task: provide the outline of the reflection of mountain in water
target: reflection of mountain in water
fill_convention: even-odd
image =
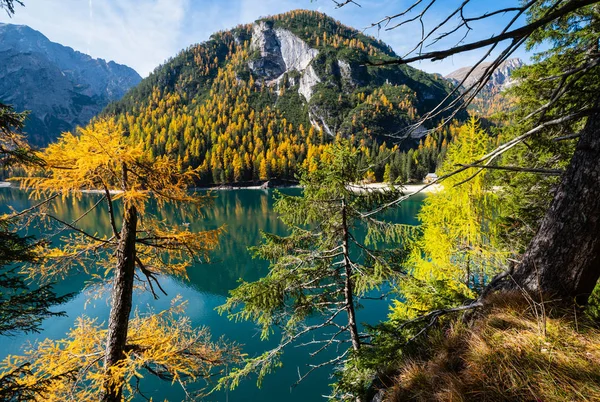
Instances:
[[[224,296],[232,289],[236,287],[239,279],[256,280],[266,274],[268,263],[264,261],[253,259],[247,247],[259,244],[261,231],[279,234],[285,234],[285,226],[277,219],[277,215],[273,210],[273,192],[254,190],[213,191],[213,203],[200,209],[190,209],[190,207],[167,205],[159,209],[155,203],[149,203],[145,215],[150,214],[170,225],[189,225],[190,230],[195,231],[213,229],[225,225],[226,233],[222,235],[219,248],[214,251],[209,262],[197,263],[188,269],[189,281],[180,281],[182,285],[189,286],[198,291]],[[102,203],[96,210],[89,211],[102,196],[95,194],[84,194],[78,199],[69,196],[66,200],[57,199],[50,204],[49,212],[62,219],[69,222],[88,212],[78,224],[83,230],[100,235],[108,235],[110,231],[106,204]],[[26,192],[16,189],[0,189],[0,213],[7,212],[10,205],[17,210],[24,209],[36,203],[29,200]],[[416,224],[415,217],[422,198],[408,201],[402,204],[401,208],[388,212],[388,217],[397,222]],[[67,292],[80,292],[91,276],[83,274],[69,276],[67,283],[59,283],[57,290]],[[49,228],[29,227],[27,233],[39,238],[42,233],[56,233],[60,229],[56,225]],[[301,189],[285,189],[286,193],[297,195],[301,193]],[[122,205],[117,203],[115,212],[117,217],[122,214]],[[57,243],[60,237],[69,231],[65,231],[51,239]]]
[[[263,261],[252,259],[247,247],[259,244],[261,231],[283,234],[285,230],[284,225],[278,221],[277,216],[273,210],[273,192],[268,192],[253,190],[237,190],[233,191],[221,191],[217,193],[212,207],[206,208],[204,218],[195,222],[190,225],[191,230],[210,229],[224,224],[227,232],[222,236],[219,247],[213,254],[211,261],[207,264],[196,264],[188,270],[191,285],[198,290],[223,295],[227,295],[230,290],[236,287],[239,279],[250,280],[256,280],[266,274],[268,264]]]

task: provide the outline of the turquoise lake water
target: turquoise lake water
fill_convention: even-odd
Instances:
[[[259,330],[251,322],[235,323],[216,313],[215,308],[223,303],[229,291],[236,287],[240,278],[250,281],[266,275],[268,263],[252,258],[246,247],[260,243],[260,230],[283,235],[286,229],[273,210],[273,192],[260,190],[231,190],[214,192],[214,204],[204,210],[204,215],[200,220],[170,208],[160,209],[150,205],[148,211],[171,223],[189,223],[192,230],[212,229],[226,224],[227,232],[222,236],[218,250],[213,251],[210,263],[195,265],[189,269],[189,282],[176,278],[163,277],[160,282],[168,294],[155,301],[149,292],[139,292],[134,295],[134,307],[143,312],[150,308],[156,311],[167,309],[173,298],[179,295],[188,302],[186,312],[195,326],[209,326],[214,339],[222,336],[243,345],[243,351],[251,356],[256,355],[277,344],[277,335],[268,341],[260,341]],[[290,387],[298,378],[298,370],[304,372],[311,361],[308,355],[310,348],[291,348],[285,350],[282,368],[265,378],[261,390],[256,387],[254,379],[246,380],[234,391],[211,394],[205,401],[319,401],[330,392],[330,370],[323,368],[314,372],[294,389]],[[56,293],[76,292],[74,299],[56,309],[67,312],[67,316],[44,320],[42,333],[0,338],[0,358],[10,354],[19,354],[27,343],[48,338],[62,338],[79,316],[98,317],[101,322],[108,319],[109,308],[106,299],[93,300],[83,290],[89,276],[76,273],[55,286]],[[148,375],[141,387],[145,395],[157,401],[179,401],[184,399],[184,394],[180,387],[156,379]],[[70,199],[54,202],[51,207],[55,215],[68,221],[77,217],[90,208],[98,201],[100,195],[86,194],[80,200]],[[417,224],[416,216],[424,197],[418,195],[403,202],[401,206],[387,213],[387,218],[398,223]],[[360,322],[375,323],[385,318],[388,312],[389,301],[365,301],[356,314]],[[25,192],[9,188],[0,188],[0,213],[8,212],[10,207],[20,210],[32,205]],[[93,211],[78,223],[89,232],[105,233],[109,227],[106,212],[103,207]],[[30,227],[27,233],[40,237],[40,228]],[[300,194],[300,189],[282,190],[287,193]],[[45,233],[55,233],[56,229],[49,228]]]

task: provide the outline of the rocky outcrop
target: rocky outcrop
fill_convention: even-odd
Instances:
[[[302,40],[290,32],[284,29],[275,29],[276,35],[280,42],[281,46],[281,53],[288,71],[295,70],[300,71],[304,71],[309,65],[314,58],[318,54],[318,50],[311,48]]]
[[[313,89],[315,85],[321,81],[317,74],[312,65],[309,65],[302,75],[300,79],[298,92],[309,102],[313,94]]]
[[[335,136],[334,130],[330,128],[326,120],[322,115],[320,111],[313,107],[309,112],[309,120],[312,126],[316,128],[320,132],[323,130],[331,137]]]
[[[320,80],[315,71],[310,64],[318,54],[318,50],[312,48],[302,40],[288,30],[278,28],[274,29],[271,22],[261,21],[253,25],[251,45],[251,51],[258,52],[258,56],[249,62],[249,67],[256,76],[263,79],[267,85],[274,85],[279,83],[285,73],[296,71],[300,73],[299,88],[299,93],[303,95],[308,102],[312,95],[312,89]]]
[[[337,62],[339,69],[340,74],[342,79],[347,82],[351,82],[353,81],[352,76],[352,72],[350,64],[343,60],[337,60]]]
[[[0,102],[10,104],[18,111],[30,110],[31,112],[26,122],[25,131],[30,141],[36,145],[43,146],[55,140],[61,132],[73,130],[76,125],[84,125],[110,102],[121,98],[129,88],[140,82],[141,78],[132,68],[115,63],[93,58],[72,49],[50,41],[41,33],[26,26],[0,23]]]
[[[268,80],[276,79],[285,73],[287,69],[281,50],[281,44],[276,34],[271,25],[265,22],[261,22],[253,25],[253,30],[251,44],[251,51],[259,51],[261,56],[249,62],[249,68],[258,76]]]

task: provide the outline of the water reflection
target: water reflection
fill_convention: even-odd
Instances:
[[[215,191],[212,205],[198,211],[170,206],[159,208],[154,204],[148,205],[147,212],[170,224],[178,225],[189,224],[191,230],[213,229],[225,224],[227,231],[221,238],[219,248],[213,252],[210,263],[192,265],[188,270],[189,281],[171,278],[162,278],[161,282],[169,295],[155,301],[148,292],[138,293],[134,296],[134,307],[144,312],[149,308],[159,311],[168,307],[173,297],[180,295],[188,302],[187,314],[195,325],[210,327],[214,337],[223,336],[244,345],[244,351],[252,356],[272,347],[276,339],[269,342],[261,342],[252,323],[233,323],[215,312],[215,307],[223,303],[229,291],[236,287],[240,278],[250,281],[264,276],[268,266],[266,262],[252,259],[247,248],[260,242],[260,230],[283,235],[286,229],[273,210],[273,191],[255,190]],[[284,367],[266,378],[262,389],[257,389],[252,380],[245,381],[239,389],[229,394],[216,394],[207,399],[217,401],[313,401],[328,393],[330,380],[325,370],[314,374],[293,390],[288,387],[297,380],[298,367],[303,372],[309,362],[306,350],[291,348],[284,355]],[[100,322],[107,321],[109,307],[105,299],[89,300],[89,296],[81,292],[90,276],[79,273],[58,284],[57,293],[79,291],[78,297],[61,307],[69,316],[50,319],[45,322],[42,334],[33,334],[1,339],[0,357],[21,352],[20,347],[29,341],[63,337],[79,315],[98,317]],[[66,221],[72,221],[91,209],[103,196],[96,194],[84,194],[78,198],[56,199],[49,206],[49,212]],[[97,209],[90,212],[78,223],[85,231],[107,236],[110,232],[106,204],[102,203]],[[9,212],[11,206],[20,211],[34,204],[23,190],[2,187],[0,191],[0,213]],[[157,400],[167,399],[175,401],[184,399],[180,388],[150,379],[142,384],[146,394]],[[387,217],[397,222],[415,224],[422,196],[403,203],[401,207],[387,213]],[[387,316],[387,303],[366,301],[357,318],[373,323]],[[27,233],[39,237],[44,233],[56,233],[59,227],[43,228],[33,225],[27,228]],[[287,193],[300,194],[300,189],[285,189]],[[121,205],[117,203],[117,217],[122,210]],[[60,234],[51,239],[58,243]]]

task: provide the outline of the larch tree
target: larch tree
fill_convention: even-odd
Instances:
[[[489,281],[497,274],[505,270],[511,253],[504,247],[501,228],[503,213],[500,195],[493,191],[488,170],[463,183],[472,173],[465,171],[446,178],[443,187],[429,194],[424,201],[418,216],[420,223],[413,239],[407,239],[410,252],[405,264],[407,275],[398,285],[401,301],[395,301],[390,318],[401,321],[416,318],[433,310],[450,307],[460,301],[474,300]],[[448,148],[447,155],[437,174],[441,176],[454,171],[461,162],[480,158],[492,149],[496,140],[483,130],[476,119],[473,117],[458,130]]]
[[[360,152],[344,141],[334,145],[324,153],[317,169],[305,172],[300,178],[303,195],[295,196],[278,193],[274,208],[289,229],[289,236],[280,236],[265,233],[262,244],[252,249],[254,256],[271,261],[268,275],[255,282],[245,282],[232,291],[226,303],[219,308],[232,319],[255,321],[262,330],[262,339],[266,338],[277,328],[282,332],[278,346],[256,357],[247,359],[244,366],[234,370],[221,381],[222,385],[235,387],[241,378],[253,372],[258,372],[259,383],[265,375],[281,364],[280,358],[284,348],[292,344],[314,347],[310,355],[315,358],[324,351],[334,352],[335,356],[311,365],[307,372],[300,376],[298,383],[315,369],[328,365],[340,366],[361,349],[366,336],[361,331],[356,309],[362,299],[384,283],[395,282],[402,274],[400,263],[404,256],[404,250],[400,247],[392,249],[378,247],[384,242],[397,242],[404,234],[405,226],[383,222],[372,217],[364,218],[362,212],[393,199],[400,194],[396,188],[372,192],[358,183],[364,174],[358,167]],[[324,335],[324,330],[331,330],[331,334]]]
[[[167,157],[150,158],[140,147],[130,144],[127,137],[112,120],[99,120],[75,134],[65,133],[39,155],[44,162],[42,169],[32,169],[22,185],[31,189],[32,197],[81,197],[84,190],[101,191],[102,197],[91,209],[106,203],[106,236],[88,232],[78,224],[82,216],[69,223],[53,215],[49,208],[42,211],[41,217],[62,227],[65,234],[60,245],[47,245],[38,252],[45,257],[41,264],[30,266],[27,271],[30,276],[43,281],[64,278],[78,267],[103,281],[112,281],[110,316],[106,330],[94,320],[81,318],[66,340],[44,341],[22,358],[7,359],[5,365],[12,367],[24,360],[32,361],[33,374],[21,380],[28,384],[60,375],[40,398],[44,400],[88,400],[119,401],[139,391],[132,383],[141,377],[141,370],[184,385],[187,380],[209,376],[211,369],[235,358],[236,349],[219,342],[211,342],[206,329],[192,327],[187,319],[180,317],[181,303],[174,304],[171,309],[159,314],[135,315],[130,319],[136,278],[156,296],[162,288],[157,275],[174,275],[186,278],[186,269],[194,261],[208,258],[208,253],[217,246],[222,228],[199,232],[170,225],[153,217],[145,207],[151,200],[160,208],[170,203],[181,209],[189,209],[194,216],[210,201],[209,197],[188,192],[188,188],[195,177],[195,171],[178,171],[175,162]]]
[[[484,169],[507,168],[517,171],[544,173],[547,169],[537,168],[537,160],[529,160],[529,166],[497,166],[499,157],[516,148],[526,146],[527,141],[543,137],[552,142],[575,141],[569,162],[553,194],[552,201],[520,261],[508,272],[502,274],[493,281],[492,289],[506,289],[523,288],[536,295],[543,292],[568,301],[586,302],[600,275],[600,176],[599,93],[597,86],[600,74],[598,44],[600,38],[598,0],[529,0],[481,12],[474,7],[472,0],[460,1],[438,24],[426,29],[426,20],[437,0],[426,1],[418,0],[408,8],[374,23],[373,26],[391,30],[406,26],[412,22],[424,24],[423,34],[407,55],[380,64],[398,65],[424,60],[436,61],[472,50],[484,49],[484,54],[445,101],[424,116],[425,120],[469,104],[485,85],[496,68],[523,45],[531,49],[542,43],[550,43],[550,49],[537,55],[533,66],[522,74],[517,94],[527,101],[519,103],[519,117],[515,126],[520,130],[484,156],[460,167],[454,173],[471,170],[475,176]],[[500,15],[508,15],[507,22],[500,31],[488,38],[464,43],[464,38],[455,46],[424,52],[428,45],[469,34],[477,24],[492,20]],[[484,73],[465,88],[464,84],[470,76],[492,54],[497,54],[483,69]],[[355,1],[342,1],[338,6],[345,6]]]

